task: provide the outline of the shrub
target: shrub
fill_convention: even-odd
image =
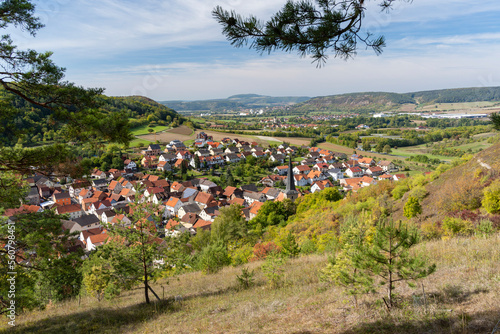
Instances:
[[[415,186],[410,192],[409,195],[418,199],[421,200],[427,196],[428,192],[424,186],[422,185],[417,185],[419,186]]]
[[[409,191],[409,186],[405,183],[401,183],[403,184],[398,184],[392,191],[392,195],[395,200],[401,199],[404,195],[405,193]]]
[[[315,252],[316,250],[316,246],[314,242],[312,240],[308,239],[301,244],[300,249],[301,253],[306,254],[311,254]]]
[[[236,276],[238,287],[241,289],[247,289],[251,287],[254,283],[254,270],[250,271],[249,269],[244,267],[241,274]]]
[[[281,243],[281,252],[284,256],[289,257],[296,257],[299,255],[300,251],[300,247],[296,241],[294,235],[290,232],[289,231],[287,235]]]
[[[495,229],[492,222],[489,220],[481,220],[478,225],[476,229],[476,234],[483,237],[489,236],[495,232]]]
[[[253,253],[253,247],[248,244],[243,245],[243,246],[236,248],[230,252],[230,256],[232,260],[232,265],[237,266],[248,262],[251,257],[252,257]]]
[[[482,202],[483,207],[485,208],[487,212],[492,214],[500,212],[500,181],[496,180],[488,187],[484,188],[483,192],[484,196]]]
[[[425,239],[434,239],[438,238],[442,236],[442,230],[438,223],[429,221],[428,221],[421,223],[420,229],[421,233]]]
[[[199,264],[200,268],[203,272],[208,274],[215,273],[222,269],[225,265],[229,265],[231,263],[231,259],[228,254],[227,247],[221,242],[217,242],[219,243],[214,243],[207,246],[202,250],[199,260]]]
[[[411,196],[410,196],[408,200],[404,206],[404,216],[408,218],[412,218],[422,213],[422,207],[418,198]]]
[[[253,251],[253,257],[250,259],[253,261],[265,259],[268,255],[281,252],[279,248],[274,242],[270,241],[271,242],[262,243],[258,243],[254,246]]]
[[[264,274],[267,279],[269,286],[274,289],[282,286],[284,282],[284,269],[285,259],[277,252],[273,252],[268,255],[265,262],[261,268]]]
[[[474,231],[472,223],[468,221],[460,219],[461,218],[446,217],[443,221],[442,227],[445,235],[448,236],[458,236],[456,235],[466,236],[471,235]]]

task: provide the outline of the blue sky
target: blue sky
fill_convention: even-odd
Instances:
[[[386,37],[387,45],[382,55],[377,56],[370,50],[360,49],[356,57],[347,61],[331,58],[324,67],[318,69],[308,58],[301,58],[295,53],[260,54],[247,48],[236,49],[229,44],[221,33],[221,28],[211,16],[211,11],[217,4],[226,9],[234,9],[243,15],[253,14],[262,19],[267,19],[284,4],[286,0],[92,0],[36,0],[37,14],[46,26],[33,38],[21,32],[14,32],[12,36],[19,47],[54,52],[53,59],[60,66],[67,67],[65,79],[87,87],[105,87],[105,94],[114,96],[143,95],[156,100],[190,100],[224,98],[234,94],[249,93],[276,96],[320,96],[353,92],[374,91],[407,92],[446,88],[500,86],[500,0],[415,0],[411,3],[400,1],[390,13],[382,13],[375,5],[377,1],[370,1],[364,26],[375,35],[382,34]]]

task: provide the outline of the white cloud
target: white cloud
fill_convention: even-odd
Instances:
[[[45,0],[38,3],[39,14],[46,25],[35,39],[15,34],[20,46],[55,51],[56,63],[68,67],[67,78],[79,84],[96,87],[105,86],[109,95],[127,95],[140,93],[159,100],[217,98],[239,93],[257,93],[271,95],[302,95],[315,96],[360,91],[392,91],[403,92],[439,88],[485,85],[500,80],[500,70],[495,56],[500,52],[500,33],[485,28],[481,31],[474,30],[463,34],[456,30],[458,18],[477,19],[479,13],[500,12],[499,0],[418,0],[411,3],[397,2],[395,8],[387,14],[382,14],[374,6],[378,1],[371,1],[364,26],[376,34],[386,34],[405,26],[405,37],[391,40],[381,57],[372,56],[374,52],[361,50],[356,58],[347,62],[331,58],[325,68],[316,69],[309,59],[301,59],[295,54],[280,53],[258,57],[254,51],[232,51],[221,32],[221,28],[211,16],[212,9],[217,5],[229,10],[234,9],[243,15],[255,14],[259,18],[266,19],[283,5],[285,0],[103,0],[97,1]],[[434,33],[425,28],[436,23],[450,23],[447,29]],[[207,52],[207,45],[211,46],[212,53]]]

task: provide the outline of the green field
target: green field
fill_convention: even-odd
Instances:
[[[138,144],[141,143],[147,146],[148,145],[151,143],[153,143],[153,141],[151,141],[144,139],[135,139],[130,142],[129,147],[137,147]]]
[[[428,148],[423,143],[422,145],[412,146],[395,149],[392,149],[391,154],[392,155],[400,156],[405,157],[410,157],[418,155],[425,155],[430,158],[433,159],[439,159],[445,161],[451,161],[455,159],[454,157],[450,157],[438,155],[434,155],[429,153],[427,153]]]
[[[135,136],[143,135],[147,135],[150,134],[148,130],[149,129],[153,129],[154,132],[158,132],[167,130],[171,127],[164,126],[160,126],[150,127],[147,125],[142,125],[144,126],[137,127],[131,130],[131,133]]]

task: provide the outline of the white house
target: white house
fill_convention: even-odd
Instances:
[[[362,177],[364,174],[364,172],[360,167],[356,166],[355,167],[351,167],[347,168],[346,173],[349,177],[353,178],[354,177]]]
[[[175,197],[170,197],[166,203],[165,204],[165,211],[164,215],[166,219],[172,216],[176,216],[178,211],[182,205],[182,203],[180,199]]]
[[[344,178],[343,172],[340,169],[336,168],[332,168],[328,170],[327,173],[333,180],[337,181]]]

